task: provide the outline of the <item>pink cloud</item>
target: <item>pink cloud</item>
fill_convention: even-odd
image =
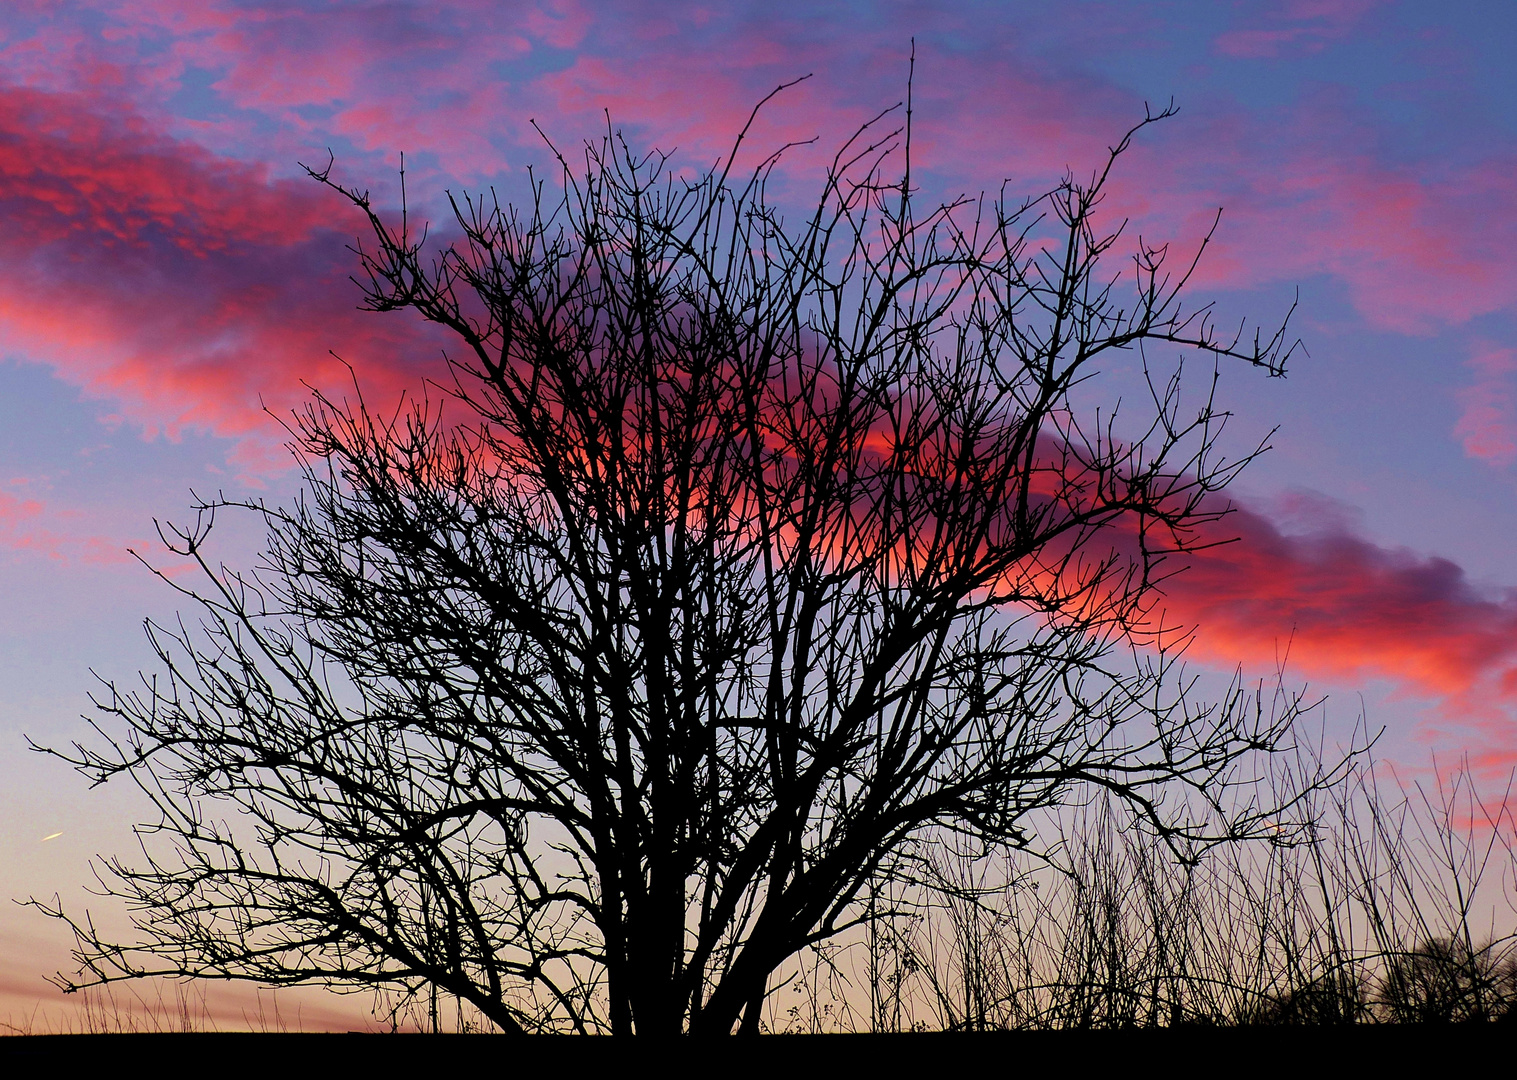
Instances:
[[[1133,94],[1084,70],[1065,70],[1027,44],[1017,25],[950,9],[889,8],[867,15],[843,10],[823,18],[782,4],[763,12],[684,5],[595,5],[441,0],[424,8],[375,1],[336,7],[100,0],[89,7],[108,20],[111,34],[85,35],[76,20],[55,19],[4,47],[7,61],[27,79],[130,99],[157,128],[244,155],[276,160],[282,169],[334,142],[363,157],[345,165],[382,177],[401,149],[410,155],[416,191],[428,198],[447,182],[480,185],[547,155],[526,121],[534,117],[567,148],[601,128],[605,109],[640,142],[679,148],[690,162],[708,162],[725,149],[755,101],[781,81],[814,71],[817,77],[770,107],[750,144],[754,150],[817,134],[828,149],[860,120],[903,95],[908,39],[918,33],[916,152],[926,182],[945,195],[995,186],[1009,176],[1017,193],[1045,188],[1067,167],[1087,171],[1143,106]],[[1376,125],[1327,94],[1267,113],[1233,112],[1199,123],[1184,116],[1148,137],[1126,163],[1108,208],[1152,238],[1195,240],[1216,205],[1228,208],[1206,281],[1220,286],[1248,286],[1324,274],[1344,280],[1357,310],[1378,327],[1417,334],[1508,307],[1517,291],[1517,193],[1508,182],[1513,163],[1500,153],[1466,164],[1390,161],[1372,141]],[[1294,0],[1258,16],[1259,32],[1315,41],[1359,32],[1376,18],[1373,0]],[[176,115],[171,100],[193,70],[210,74],[211,89],[231,112],[217,119],[188,121]],[[1151,33],[1151,12],[1105,11],[1108,36]],[[821,150],[792,155],[799,177],[823,161]]]
[[[1473,384],[1456,393],[1463,411],[1452,432],[1461,442],[1468,456],[1503,468],[1517,462],[1517,378],[1517,349],[1501,348],[1485,343],[1467,363],[1476,376]]]
[[[1276,168],[1246,181],[1242,203],[1221,238],[1218,262],[1205,275],[1220,284],[1257,282],[1315,274],[1330,274],[1345,282],[1355,308],[1375,327],[1416,335],[1509,307],[1517,290],[1517,193],[1499,179],[1510,167],[1496,162],[1420,175],[1405,168],[1387,167],[1367,154],[1328,150],[1324,143],[1347,141],[1334,127],[1350,128],[1347,118],[1315,123],[1303,114],[1307,137],[1285,150]]]
[[[1128,218],[1130,234],[1175,242],[1177,254],[1203,236],[1217,207],[1224,207],[1223,224],[1196,284],[1230,289],[1323,276],[1342,281],[1357,312],[1375,328],[1420,335],[1510,307],[1517,296],[1517,191],[1508,181],[1516,164],[1499,149],[1474,162],[1388,161],[1362,111],[1326,91],[1264,114],[1233,112],[1196,119],[1182,116],[1144,134],[1117,171],[1105,209],[1112,221]],[[752,148],[820,135],[819,150],[791,155],[796,176],[814,168],[855,124],[902,96],[906,59],[898,41],[867,31],[846,42],[803,36],[778,19],[758,41],[738,41],[716,53],[694,50],[669,64],[634,48],[617,55],[581,55],[570,67],[536,81],[532,95],[568,130],[584,130],[603,108],[648,140],[711,160],[725,148],[755,101],[782,79],[814,70],[822,74],[773,103]],[[954,49],[919,41],[913,153],[931,196],[992,189],[1006,177],[1015,196],[1048,188],[1068,168],[1082,175],[1101,163],[1108,147],[1143,111],[1143,102],[1098,79],[1061,74],[1027,58],[987,27],[983,43]],[[1347,5],[1343,18],[1367,7]]]
[[[101,535],[81,534],[70,526],[67,516],[51,510],[40,500],[0,491],[0,548],[61,562],[103,564],[124,563],[130,559],[126,544]]]
[[[1224,32],[1214,41],[1214,48],[1222,55],[1239,58],[1270,58],[1291,52],[1318,52],[1334,41],[1344,38],[1357,29],[1366,15],[1384,0],[1287,0],[1263,19],[1265,26],[1244,27]]]
[[[49,362],[68,380],[123,402],[123,411],[149,431],[174,435],[185,426],[258,442],[276,436],[262,408],[286,409],[304,397],[302,381],[331,387],[347,381],[347,371],[330,350],[364,366],[366,383],[383,395],[414,386],[421,372],[435,368],[436,347],[402,320],[358,313],[344,236],[330,226],[360,224],[335,196],[309,181],[271,181],[265,169],[215,157],[195,146],[157,136],[134,114],[108,110],[87,96],[0,88],[0,212],[10,225],[0,237],[0,322],[9,347]]]
[[[505,69],[535,51],[573,49],[593,20],[580,3],[566,0],[506,4],[490,0],[445,0],[423,5],[364,0],[338,5],[249,5],[223,0],[188,6],[171,0],[98,0],[83,6],[107,28],[94,37],[80,32],[71,19],[43,25],[33,36],[4,47],[15,79],[51,89],[87,89],[107,78],[118,82],[118,93],[175,132],[239,154],[278,155],[287,169],[296,157],[337,140],[390,158],[402,150],[417,159],[430,155],[449,176],[483,177],[499,172],[503,163],[502,135],[517,139],[531,135],[525,116],[519,116],[521,86]],[[176,97],[192,80],[201,95],[208,77],[212,111],[227,110],[228,117],[192,120],[179,115]]]

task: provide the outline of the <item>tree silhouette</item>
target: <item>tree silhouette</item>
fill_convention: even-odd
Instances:
[[[221,498],[199,502],[196,525],[163,532],[200,578],[165,577],[199,611],[199,623],[147,627],[163,671],[99,697],[101,746],[55,751],[98,782],[130,775],[158,807],[138,864],[109,859],[102,879],[136,911],[137,941],[121,945],[74,918],[81,968],[69,987],[160,974],[442,992],[468,1003],[504,1031],[755,1032],[776,970],[799,951],[883,915],[864,898],[880,879],[909,874],[935,837],[988,846],[1036,846],[1029,815],[1100,787],[1175,846],[1254,834],[1274,808],[1227,797],[1245,754],[1285,743],[1298,705],[1233,688],[1216,703],[1199,702],[1155,613],[1161,584],[1227,510],[1218,494],[1253,455],[1222,456],[1215,365],[1235,361],[1280,375],[1290,351],[1285,333],[1219,335],[1206,308],[1181,304],[1195,261],[1172,269],[1165,247],[1137,242],[1120,272],[1104,265],[1123,233],[1097,220],[1112,168],[1151,115],[1119,141],[1097,172],[1024,202],[965,198],[920,215],[910,177],[910,107],[900,128],[877,116],[838,151],[810,216],[788,224],[765,193],[779,154],[738,175],[732,154],[692,181],[611,133],[562,170],[562,191],[534,179],[524,209],[473,196],[453,203],[460,239],[431,256],[404,216],[391,225],[363,193],[311,172],[368,217],[374,238],[358,248],[368,309],[413,311],[453,334],[452,382],[392,411],[319,394],[290,425],[305,495],[287,508]],[[1132,417],[1100,394],[1099,365],[1149,344],[1202,355],[1200,394],[1183,400],[1180,364],[1144,365],[1151,400]],[[233,510],[261,516],[269,536],[258,568],[240,573],[212,563],[205,547],[216,516]]]

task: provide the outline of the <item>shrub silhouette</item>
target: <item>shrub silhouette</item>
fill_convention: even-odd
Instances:
[[[1354,968],[1318,975],[1305,985],[1267,1000],[1242,1018],[1244,1023],[1262,1026],[1335,1026],[1362,1023],[1369,1017],[1370,994],[1360,972]]]
[[[1477,947],[1460,938],[1440,938],[1427,940],[1408,951],[1386,957],[1386,967],[1375,987],[1374,1006],[1382,1018],[1390,1022],[1410,1024],[1451,1024],[1517,1020],[1517,955],[1502,956],[1492,942]]]

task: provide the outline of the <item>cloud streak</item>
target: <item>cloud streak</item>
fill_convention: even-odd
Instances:
[[[81,532],[69,527],[70,521],[37,499],[0,492],[0,549],[8,549],[19,554],[36,556],[67,563],[118,564],[127,562],[130,558],[125,545],[104,536]],[[151,550],[159,545],[147,545]]]
[[[1216,51],[1225,56],[1250,59],[1273,58],[1283,54],[1318,52],[1353,32],[1372,10],[1383,5],[1383,0],[1285,0],[1251,25],[1232,29],[1219,35],[1214,44]]]

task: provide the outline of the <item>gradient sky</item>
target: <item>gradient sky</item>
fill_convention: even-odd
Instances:
[[[1487,779],[1506,776],[1517,756],[1517,406],[1517,6],[1505,0],[1428,3],[1350,0],[997,3],[607,3],[410,0],[7,0],[0,8],[0,897],[60,894],[78,906],[91,853],[128,850],[140,804],[126,791],[98,790],[24,749],[23,734],[54,744],[83,736],[91,669],[124,680],[147,662],[139,620],[173,613],[175,599],[126,553],[154,554],[153,519],[182,517],[191,489],[287,496],[293,483],[278,430],[261,409],[288,410],[311,384],[337,387],[350,360],[372,398],[397,393],[436,368],[437,342],[404,317],[357,313],[347,244],[361,223],[298,169],[335,153],[338,177],[393,203],[401,151],[413,202],[436,220],[444,191],[494,186],[511,198],[548,155],[530,120],[567,148],[612,120],[635,142],[672,150],[691,167],[716,159],[757,100],[781,81],[814,73],[766,110],[754,146],[818,135],[819,149],[790,157],[780,197],[802,199],[827,146],[903,93],[911,38],[917,51],[914,173],[930,195],[1047,189],[1068,168],[1087,172],[1148,103],[1177,102],[1180,115],[1146,134],[1122,165],[1109,208],[1147,238],[1194,244],[1220,205],[1223,225],[1195,286],[1224,312],[1278,319],[1301,289],[1296,328],[1306,347],[1284,381],[1238,371],[1223,384],[1239,446],[1278,427],[1273,450],[1238,481],[1232,529],[1243,541],[1212,554],[1174,584],[1169,606],[1199,628],[1193,656],[1213,668],[1268,674],[1289,642],[1289,676],[1329,695],[1330,716],[1388,727],[1384,752],[1413,768],[1466,755]],[[49,998],[38,975],[65,962],[60,936],[39,917],[8,904],[0,910],[0,1021]],[[248,998],[216,998],[225,1022],[235,1023]],[[245,557],[257,537],[232,535],[228,558]]]

